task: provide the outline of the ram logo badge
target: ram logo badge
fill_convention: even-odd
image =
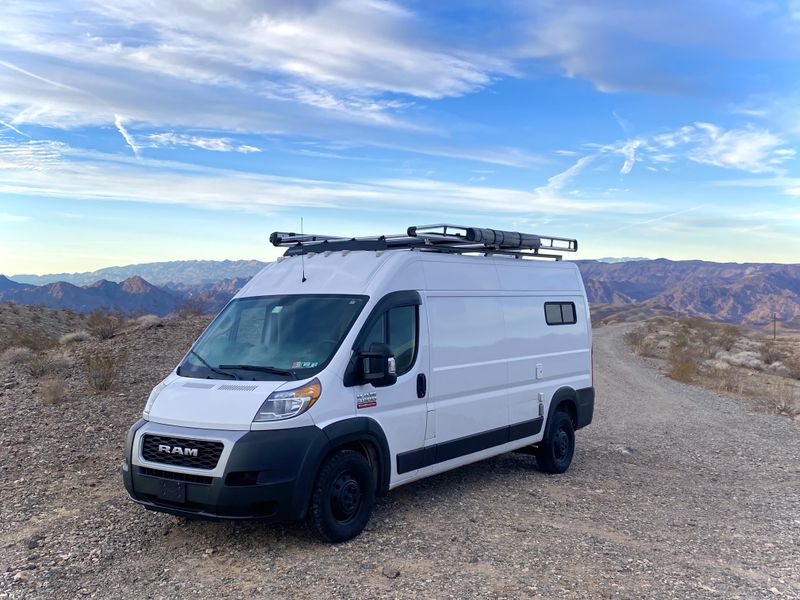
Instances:
[[[158,444],[158,453],[164,453],[174,455],[178,455],[190,457],[198,457],[198,449],[194,448],[187,448],[176,446],[171,446],[164,444]]]
[[[356,397],[357,409],[360,409],[374,407],[377,405],[377,392],[365,392],[367,393],[357,394]]]

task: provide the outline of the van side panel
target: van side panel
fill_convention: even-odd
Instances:
[[[496,264],[498,283],[497,290],[509,291],[554,292],[563,292],[581,295],[583,290],[582,282],[578,268],[573,263],[559,262],[537,262],[508,260],[503,262],[509,264]]]
[[[427,298],[430,334],[430,357],[431,365],[428,410],[436,410],[436,437],[425,441],[427,446],[508,426],[507,377],[504,342],[505,331],[500,298],[469,295],[456,295],[430,294]]]
[[[538,416],[538,394],[543,392],[545,415],[551,398],[556,390],[565,386],[577,389],[589,386],[590,352],[587,342],[587,331],[585,300],[580,295],[508,296],[503,298],[508,354],[509,400],[510,424],[529,420]],[[545,319],[544,302],[574,302],[576,310],[577,323],[568,325],[548,325]]]

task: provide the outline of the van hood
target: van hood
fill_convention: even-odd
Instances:
[[[295,381],[251,381],[217,380],[178,377],[170,382],[158,395],[150,409],[148,419],[153,422],[170,425],[209,429],[238,430],[250,430],[253,419],[261,405],[271,393],[288,383],[295,385]]]

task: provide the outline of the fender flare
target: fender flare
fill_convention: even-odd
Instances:
[[[369,442],[377,449],[378,469],[378,486],[377,490],[380,495],[385,495],[389,489],[391,470],[391,457],[388,443],[384,432],[379,423],[371,418],[362,416],[348,418],[323,427],[323,431],[328,438],[330,451],[354,442]]]
[[[570,387],[566,386],[560,388],[554,393],[549,406],[544,436],[546,438],[550,431],[550,425],[552,421],[552,417],[559,408],[566,405],[571,407],[571,416],[573,420],[573,425],[577,426],[577,391]]]

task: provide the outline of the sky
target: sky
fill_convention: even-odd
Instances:
[[[270,231],[299,231],[301,217],[307,234],[356,235],[400,233],[410,225],[449,223],[578,238],[577,258],[638,257],[746,262],[800,262],[800,1],[521,1],[396,2],[388,0],[4,0],[0,5],[0,274],[78,272],[116,265],[182,259],[273,259],[280,251],[267,244]]]

